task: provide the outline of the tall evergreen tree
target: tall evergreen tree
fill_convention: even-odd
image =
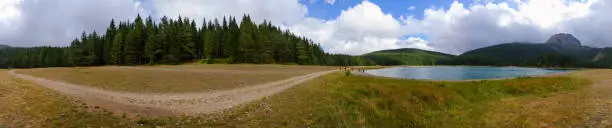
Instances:
[[[135,65],[142,64],[143,50],[145,33],[143,32],[145,31],[143,21],[139,14],[134,21],[134,26],[132,30],[129,34],[129,41],[125,43],[125,64],[131,65]]]
[[[186,17],[180,17],[176,19],[170,19],[166,17],[162,17],[159,23],[155,23],[150,16],[144,20],[138,15],[133,21],[116,23],[112,18],[104,36],[94,31],[90,33],[82,32],[81,37],[73,40],[69,46],[64,47],[5,48],[0,50],[0,67],[30,68],[36,67],[71,66],[123,65],[158,64],[178,64],[199,59],[207,59],[209,63],[215,63],[215,60],[223,60],[229,63],[283,63],[333,65],[356,65],[373,64],[368,61],[358,57],[342,55],[326,54],[319,45],[306,38],[297,36],[288,31],[274,26],[267,20],[260,24],[254,23],[249,15],[244,15],[239,25],[234,16],[224,17],[220,24],[219,19],[204,20],[200,29],[196,28],[196,22]]]

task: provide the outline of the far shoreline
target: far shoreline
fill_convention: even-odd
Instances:
[[[377,78],[389,79],[408,80],[424,81],[435,82],[469,82],[476,81],[499,80],[507,80],[519,78],[524,77],[530,78],[531,77],[549,77],[564,76],[568,76],[578,71],[584,70],[588,70],[588,68],[556,68],[552,67],[548,68],[544,67],[530,67],[508,66],[483,66],[461,65],[424,65],[420,66],[416,65],[404,65],[400,66],[379,66],[380,68],[371,69],[365,68],[361,73],[362,68],[356,69],[354,69],[350,70],[351,74],[355,74],[361,76]],[[388,69],[391,68],[410,68],[413,67],[487,67],[510,68],[539,68],[551,70],[569,70],[567,71],[540,75],[524,76],[513,77],[503,78],[481,79],[452,80],[442,80],[426,79],[404,78],[381,76],[371,74],[364,72],[367,70]]]

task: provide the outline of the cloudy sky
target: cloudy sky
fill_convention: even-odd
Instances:
[[[0,44],[8,44],[14,46],[38,46],[42,45],[65,46],[83,31],[94,31],[103,32],[111,19],[122,20],[132,20],[138,13],[155,17],[166,16],[172,17],[185,16],[199,20],[203,18],[222,17],[228,15],[240,16],[246,13],[251,15],[256,21],[270,20],[275,24],[302,36],[309,37],[322,45],[327,52],[357,55],[377,50],[410,47],[456,54],[481,47],[510,42],[543,42],[551,35],[557,33],[572,33],[586,45],[600,47],[612,46],[612,0],[469,0],[447,1],[412,0],[251,0],[0,0]]]

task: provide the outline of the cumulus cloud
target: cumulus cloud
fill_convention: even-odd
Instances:
[[[129,19],[142,10],[138,6],[138,2],[123,0],[9,0],[8,4],[6,4],[7,1],[0,2],[0,11],[0,28],[3,32],[0,32],[0,42],[10,45],[17,46],[40,46],[45,45],[60,46],[64,46],[70,43],[70,40],[77,36],[83,31],[91,31],[95,30],[103,33],[108,25],[111,18],[122,20]]]
[[[490,0],[479,0],[469,4],[456,1],[447,8],[432,7],[420,12],[414,12],[415,6],[406,5],[406,12],[397,12],[393,14],[424,13],[423,18],[416,18],[410,15],[406,15],[396,18],[372,2],[365,1],[344,10],[335,19],[325,20],[308,16],[308,8],[298,0],[0,0],[0,43],[17,46],[66,45],[83,31],[95,30],[103,33],[111,18],[119,20],[133,19],[136,13],[147,15],[151,12],[155,17],[165,15],[171,17],[185,16],[200,21],[204,18],[218,18],[231,15],[240,19],[243,14],[250,14],[255,21],[260,22],[266,19],[283,28],[312,39],[321,45],[327,52],[351,54],[356,55],[378,50],[410,47],[459,54],[472,49],[508,42],[543,42],[552,34],[563,32],[572,33],[586,45],[602,47],[612,46],[612,26],[612,17],[609,16],[612,11],[612,0],[583,0],[579,1],[557,0],[516,0],[501,2],[494,2]],[[323,0],[329,4],[334,4],[337,0]]]
[[[611,40],[595,39],[607,37],[591,33],[598,32],[612,34],[606,29],[599,27],[605,23],[611,23],[610,18],[600,18],[607,17],[604,13],[609,13],[611,7],[604,2],[595,0],[587,1],[542,0],[532,1],[514,1],[514,3],[508,3],[504,2],[498,3],[473,4],[468,6],[456,1],[448,9],[430,8],[425,10],[423,19],[416,19],[409,17],[403,19],[407,29],[412,29],[410,33],[423,33],[428,37],[429,45],[439,51],[457,54],[473,49],[502,43],[517,42],[543,42],[551,35],[555,33],[567,32],[575,34],[585,42],[607,42],[608,46]],[[590,28],[588,21],[595,20],[599,21],[598,25],[591,24]],[[518,8],[511,8],[508,4],[515,4]],[[584,43],[588,45],[592,43]]]
[[[0,1],[0,41],[7,41],[7,39],[5,38],[12,36],[13,32],[17,29],[14,26],[18,25],[20,23],[18,20],[20,17],[20,12],[18,7],[19,1],[20,0],[3,0],[5,1]]]
[[[322,45],[326,51],[334,53],[355,54],[360,54],[377,50],[406,47],[415,47],[427,49],[433,49],[427,46],[427,41],[415,37],[404,39],[400,38],[404,36],[405,30],[402,30],[402,24],[390,14],[383,13],[380,7],[370,2],[365,1],[354,7],[344,10],[336,19],[327,21],[306,16],[308,11],[305,5],[296,0],[269,0],[265,2],[254,0],[228,0],[224,1],[210,0],[184,0],[180,1],[170,0],[159,0],[154,2],[159,15],[166,15],[172,17],[182,16],[193,17],[197,19],[208,18],[219,18],[230,15],[237,16],[245,14],[250,14],[255,20],[260,22],[265,19],[270,20],[274,23],[294,32],[299,35],[309,37]],[[332,4],[336,0],[326,0],[326,2]]]
[[[290,27],[290,30],[300,35],[303,35],[311,38],[320,43],[329,52],[351,54],[356,55],[378,50],[395,48],[410,47],[429,49],[433,49],[427,46],[427,41],[414,37],[403,40],[400,38],[405,35],[405,31],[401,29],[403,25],[390,14],[385,14],[380,7],[368,1],[365,1],[360,4],[346,10],[342,11],[340,15],[334,20],[326,21],[312,18],[308,18],[302,22]]]
[[[249,14],[256,21],[260,22],[266,19],[278,24],[292,24],[301,20],[308,13],[307,7],[296,0],[267,0],[263,1],[259,0],[156,0],[154,5],[158,14],[173,17],[184,16],[194,18],[197,20],[202,20],[202,18],[221,18],[224,16],[236,16],[238,20],[245,14]]]
[[[589,13],[582,17],[578,18],[574,18],[562,23],[558,26],[562,26],[565,31],[573,33],[576,37],[580,39],[583,44],[591,46],[602,47],[608,47],[612,46],[612,24],[612,16],[612,1],[599,1],[592,3],[589,7]]]

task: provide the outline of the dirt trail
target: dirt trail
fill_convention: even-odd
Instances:
[[[604,127],[612,127],[612,84],[612,70],[593,70],[589,71],[584,71],[575,73],[574,75],[588,79],[593,82],[592,87],[587,90],[592,92],[592,105],[595,110],[587,115],[589,118],[585,123],[585,127],[593,127],[597,128]]]
[[[100,89],[81,85],[77,85],[50,80],[17,73],[12,69],[9,74],[22,79],[28,80],[32,82],[57,91],[63,93],[70,95],[90,105],[99,106],[110,110],[116,113],[120,113],[137,114],[145,116],[160,116],[183,115],[189,115],[213,113],[245,103],[263,98],[285,90],[289,88],[304,82],[335,71],[326,71],[309,74],[269,83],[246,87],[212,92],[200,93],[181,93],[171,94],[165,93],[161,94],[149,93],[138,93],[118,92]]]

